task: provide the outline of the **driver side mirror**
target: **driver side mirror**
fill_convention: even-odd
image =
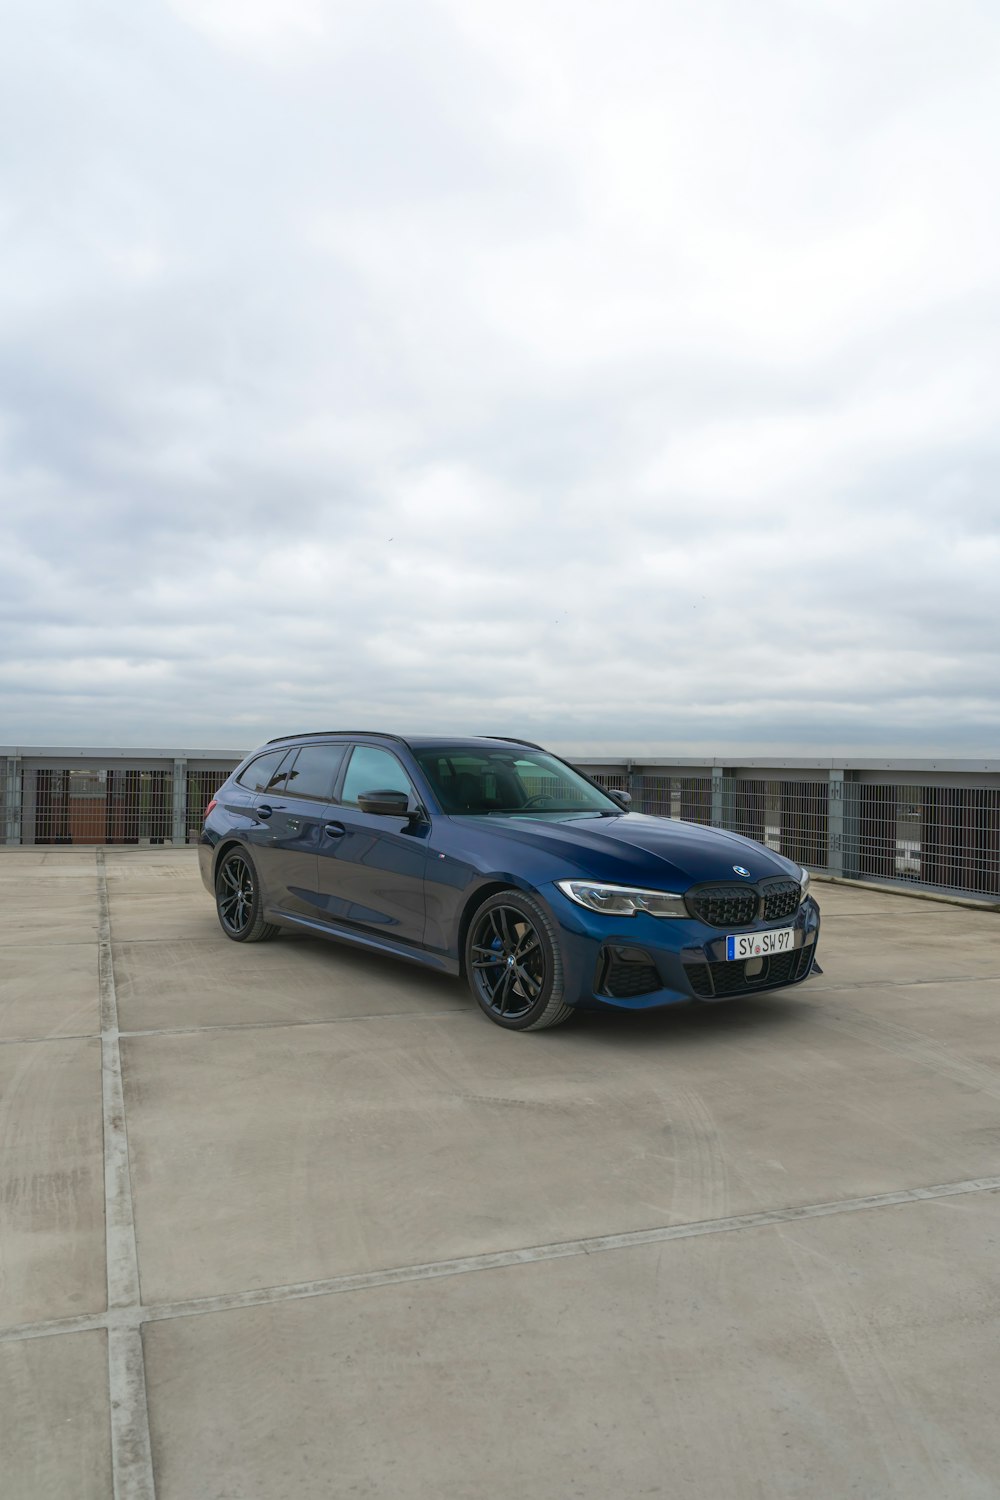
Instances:
[[[607,788],[607,793],[623,810],[627,811],[631,805],[632,799],[631,795],[628,791],[621,789],[613,789]]]
[[[360,810],[366,813],[405,819],[417,816],[416,812],[411,812],[408,793],[396,790],[372,790],[358,795],[358,803]]]

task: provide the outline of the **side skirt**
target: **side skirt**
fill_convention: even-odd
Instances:
[[[458,961],[442,954],[412,948],[411,946],[360,932],[356,929],[337,924],[320,922],[297,914],[291,914],[274,907],[265,909],[265,919],[284,927],[292,927],[324,938],[342,941],[355,947],[393,957],[453,976],[458,976],[461,971]]]

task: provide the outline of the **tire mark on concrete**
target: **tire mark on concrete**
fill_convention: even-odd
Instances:
[[[716,1120],[703,1096],[694,1089],[680,1087],[671,1091],[670,1131],[674,1146],[674,1177],[670,1203],[670,1215],[673,1220],[723,1219],[731,1201],[729,1165]]]
[[[940,1040],[930,1039],[918,1030],[896,1021],[852,1009],[835,1014],[817,1006],[814,1015],[819,1024],[871,1043],[952,1080],[1000,1099],[1000,1072],[989,1065],[944,1052]]]
[[[911,1414],[915,1409],[913,1400],[899,1383],[883,1353],[876,1324],[856,1306],[845,1267],[832,1256],[818,1251],[784,1226],[779,1226],[778,1234],[801,1285],[803,1293],[813,1307],[827,1343],[851,1393],[861,1425],[865,1429],[884,1467],[887,1486],[902,1500],[936,1500],[950,1493],[951,1465],[947,1458],[945,1470]],[[822,1262],[822,1278],[817,1278],[817,1262]]]

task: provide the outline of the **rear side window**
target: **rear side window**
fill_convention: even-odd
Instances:
[[[251,791],[262,791],[271,786],[280,765],[289,753],[286,747],[282,749],[259,756],[237,776],[237,784]]]
[[[302,746],[283,784],[283,789],[295,795],[323,801],[332,801],[333,786],[346,750],[346,745],[341,742]]]

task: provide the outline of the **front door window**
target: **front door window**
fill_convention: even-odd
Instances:
[[[348,768],[341,796],[342,803],[348,806],[358,806],[359,795],[373,791],[400,791],[415,799],[416,795],[413,786],[400,763],[392,753],[378,747],[361,745],[354,748]]]

